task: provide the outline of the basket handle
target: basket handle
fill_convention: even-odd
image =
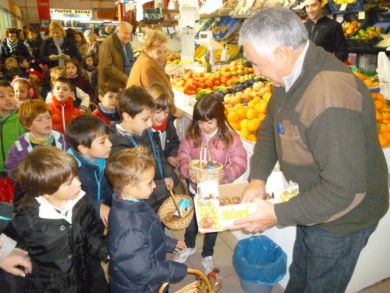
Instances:
[[[198,277],[204,281],[208,289],[208,293],[214,293],[214,290],[207,276],[202,272],[196,269],[188,268],[187,273],[190,274],[194,275]],[[170,283],[166,282],[160,288],[158,292],[161,293],[163,293],[165,289],[168,285]]]
[[[175,195],[172,189],[170,189],[169,192],[170,192],[170,196],[173,202],[178,213],[180,218],[182,218],[182,217],[179,206],[178,205],[175,199]]]

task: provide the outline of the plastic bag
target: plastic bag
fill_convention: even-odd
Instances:
[[[385,52],[379,52],[378,57],[378,66],[377,70],[379,82],[380,82],[380,90],[381,92],[387,100],[390,100],[390,61],[388,57],[386,56]]]
[[[274,285],[282,279],[286,273],[287,269],[287,256],[280,246],[279,246],[268,237],[262,235],[258,236],[255,236],[239,241],[235,249],[233,257],[233,265],[240,278],[245,281],[258,282],[268,285]]]

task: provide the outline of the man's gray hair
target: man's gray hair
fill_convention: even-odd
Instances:
[[[127,28],[132,29],[132,25],[128,22],[124,21],[120,21],[117,25],[116,30],[120,30],[124,28]]]
[[[243,45],[249,42],[255,48],[258,53],[268,56],[274,52],[275,48],[281,45],[295,49],[306,42],[308,39],[308,34],[306,29],[300,18],[295,13],[290,10],[282,8],[271,8],[262,10],[245,21],[239,33],[239,44]]]

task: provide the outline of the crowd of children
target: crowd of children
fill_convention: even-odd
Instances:
[[[63,67],[51,67],[46,83],[39,70],[29,69],[29,63],[10,56],[5,62],[5,73],[0,83],[0,177],[15,187],[14,198],[15,209],[13,217],[4,217],[0,204],[0,220],[9,222],[0,238],[0,278],[5,292],[110,292],[157,292],[162,283],[179,281],[186,276],[187,268],[183,263],[195,252],[195,241],[198,230],[195,217],[187,229],[184,241],[179,241],[168,236],[155,212],[178,184],[180,175],[186,179],[191,195],[195,194],[196,184],[188,172],[190,160],[199,158],[201,149],[207,147],[211,159],[224,163],[224,183],[232,182],[246,171],[247,157],[240,138],[231,128],[225,117],[224,105],[212,96],[206,96],[195,104],[192,122],[183,140],[179,140],[174,123],[175,105],[167,89],[161,84],[156,83],[147,88],[132,86],[124,90],[107,87],[96,93],[96,70],[93,55],[86,55],[83,64],[85,76],[78,60],[66,60]],[[213,254],[217,233],[208,233],[203,242],[202,263],[207,274],[214,269]],[[109,285],[100,262],[109,262]],[[174,261],[167,261],[167,251],[177,252]]]

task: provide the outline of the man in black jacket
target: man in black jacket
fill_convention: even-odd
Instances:
[[[323,14],[322,0],[306,0],[305,5],[308,18],[309,19],[305,22],[305,26],[308,31],[310,40],[318,46],[323,47],[327,51],[335,55],[342,62],[346,60],[348,56],[348,52],[347,43],[341,26],[338,22],[331,19],[324,15]]]

